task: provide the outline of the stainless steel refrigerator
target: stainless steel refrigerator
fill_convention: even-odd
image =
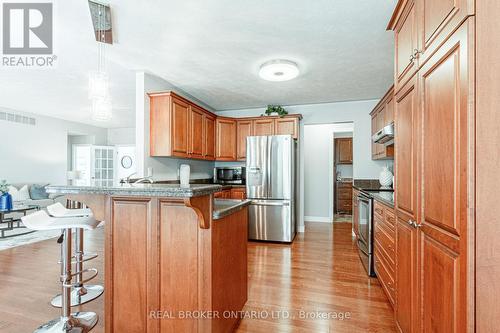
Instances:
[[[292,242],[296,233],[296,176],[297,170],[296,166],[297,144],[290,135],[276,135],[274,136],[255,136],[247,137],[246,180],[247,198],[252,200],[249,209],[249,239],[256,240],[284,242]]]

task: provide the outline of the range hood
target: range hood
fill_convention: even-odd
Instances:
[[[387,125],[380,130],[372,136],[372,141],[375,143],[383,144],[386,146],[394,144],[394,123],[389,123],[391,124]]]

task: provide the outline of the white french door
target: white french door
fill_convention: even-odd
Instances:
[[[112,186],[114,182],[114,159],[115,151],[114,147],[107,146],[81,145],[73,145],[73,170],[78,171],[80,174],[78,179],[73,180],[73,185],[84,186]]]

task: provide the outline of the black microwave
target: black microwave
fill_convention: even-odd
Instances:
[[[215,167],[214,170],[214,182],[218,184],[233,184],[244,185],[246,177],[246,167]]]

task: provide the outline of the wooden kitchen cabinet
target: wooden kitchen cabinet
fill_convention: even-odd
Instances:
[[[223,161],[235,161],[237,158],[236,139],[237,141],[237,123],[235,119],[218,117],[216,120],[216,159]]]
[[[219,191],[219,192],[214,193],[214,198],[225,199],[229,199],[242,200],[246,199],[246,188],[244,187],[232,187],[232,188]]]
[[[474,121],[473,97],[475,88],[470,83],[474,76],[474,68],[471,68],[469,59],[473,57],[474,47],[470,40],[474,34],[474,19],[469,19],[434,53],[420,70],[420,95],[422,102],[420,113],[422,151],[418,171],[422,178],[420,182],[421,203],[417,206],[422,213],[418,218],[419,257],[418,278],[421,283],[418,294],[423,303],[419,319],[423,324],[422,331],[451,332],[465,332],[467,325],[467,291],[469,284],[467,269],[469,251],[474,250],[470,248],[468,236],[474,224],[468,217],[469,212],[470,184],[467,179],[468,174],[474,173],[468,158],[471,154],[470,145],[475,139],[467,134]]]
[[[353,160],[353,148],[352,146],[353,142],[352,138],[339,138],[335,139],[335,154],[336,164],[352,164]]]
[[[189,142],[189,148],[188,153],[190,157],[199,159],[203,158],[204,146],[205,142],[204,123],[204,112],[199,108],[195,106],[191,105],[190,107],[189,128],[189,136],[188,134]]]
[[[261,136],[274,135],[275,133],[275,119],[273,118],[262,117],[253,120],[253,135],[257,136]]]
[[[203,155],[204,159],[211,160],[215,160],[216,140],[216,121],[215,117],[207,114],[204,114],[204,127],[203,131],[204,139]]]
[[[277,118],[275,120],[275,134],[278,135],[288,135],[286,134],[292,135],[293,138],[298,139],[299,135],[299,119],[301,118],[294,116],[287,116],[283,117]]]
[[[215,144],[214,135],[215,135],[214,128],[215,115],[211,113],[182,97],[170,91],[149,94],[150,102],[150,156],[155,157],[174,157],[204,159],[214,159]]]
[[[372,136],[380,130],[394,121],[394,89],[392,85],[370,114],[372,118]],[[375,160],[394,159],[394,145],[385,146],[384,144],[380,144],[372,142],[372,159]]]
[[[245,160],[246,158],[246,138],[253,135],[253,121],[244,119],[245,120],[237,120],[237,159],[240,160]]]
[[[402,87],[416,72],[418,68],[416,53],[418,49],[417,11],[416,10],[415,0],[403,0],[398,2],[396,9],[387,28],[394,31],[395,41],[395,59],[394,64],[395,68],[394,89],[397,93]],[[425,0],[417,0],[420,1],[427,1]]]
[[[475,14],[475,0],[457,0],[453,1],[447,0],[422,0],[416,2],[416,8],[418,15],[418,55],[419,66],[424,65],[439,47],[462,23],[469,16]]]
[[[244,187],[232,187],[230,193],[231,200],[232,199],[236,199],[241,200],[246,199],[246,188]]]
[[[336,196],[336,213],[352,214],[352,182],[336,182],[336,193],[335,198]]]
[[[174,156],[187,157],[189,150],[189,118],[190,108],[189,104],[180,99],[173,97],[172,100],[172,129],[173,133],[172,138],[172,149]]]
[[[416,332],[418,323],[418,298],[416,286],[417,273],[416,269],[417,251],[417,231],[413,226],[418,219],[417,199],[418,193],[417,155],[419,147],[419,122],[418,115],[419,101],[417,91],[417,80],[415,76],[395,95],[396,119],[395,125],[397,136],[395,167],[396,201],[396,221],[397,235],[396,246],[397,250],[396,263],[397,270],[396,277],[397,282],[396,287],[396,322],[402,332]]]
[[[291,134],[294,138],[299,138],[299,122],[302,117],[298,114],[284,116],[252,117],[241,118],[219,117],[198,105],[171,91],[148,94],[150,99],[150,157],[174,157],[224,161],[243,161],[246,157],[246,137],[258,135]]]
[[[395,307],[396,305],[396,280],[395,275],[396,269],[395,265],[396,259],[396,240],[395,223],[394,208],[382,204],[375,200],[374,203],[374,214],[373,218],[374,224],[374,261],[375,271],[380,282],[391,304]]]
[[[469,40],[473,34],[473,19],[467,21],[452,35],[420,69],[417,76],[408,82],[396,96],[397,143],[396,148],[397,238],[397,305],[396,318],[402,332],[424,331],[447,332],[465,332],[467,325],[467,290],[469,281],[466,267],[469,250],[468,236],[471,222],[468,216],[468,187],[467,177],[472,171],[468,162],[471,138],[467,134],[474,111],[471,102],[474,92],[470,80],[474,77],[469,60],[473,50]]]

